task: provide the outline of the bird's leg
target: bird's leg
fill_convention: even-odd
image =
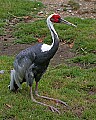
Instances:
[[[38,102],[38,101],[34,99],[32,90],[32,86],[31,85],[30,90],[31,100],[34,102],[47,107],[53,112],[57,112],[59,115],[60,113],[58,109],[54,107],[41,102]]]
[[[40,97],[45,99],[54,101],[54,102],[62,104],[68,107],[68,106],[65,102],[58,99],[56,99],[44,96],[40,96],[38,93],[38,82],[36,82],[35,93],[36,96]]]

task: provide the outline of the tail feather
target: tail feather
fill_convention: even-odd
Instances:
[[[19,76],[19,75],[15,73],[17,72],[13,69],[12,71],[11,69],[11,77],[10,86],[10,90],[14,90],[13,91],[17,89],[19,87],[21,90],[21,85],[19,79],[18,80]]]
[[[14,84],[15,80],[14,79],[14,74],[15,70],[11,70],[11,77],[10,86],[10,90],[15,90]]]
[[[19,75],[17,75],[19,74],[15,72],[14,77],[15,82],[20,89],[22,89],[21,86],[20,81],[21,79]]]

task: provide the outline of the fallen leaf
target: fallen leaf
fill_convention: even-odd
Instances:
[[[8,104],[4,104],[9,108],[12,108],[12,106]]]
[[[43,40],[41,39],[36,40],[39,42],[43,42]]]
[[[31,16],[23,16],[24,19],[26,19],[30,20],[31,18]]]
[[[74,44],[74,42],[70,44],[68,44],[70,48],[73,48]]]

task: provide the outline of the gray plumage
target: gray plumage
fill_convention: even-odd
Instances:
[[[11,70],[11,79],[10,84],[9,86],[10,90],[14,91],[18,89],[19,87],[20,89],[22,88],[21,86],[23,82],[26,82],[30,87],[30,93],[32,101],[34,101],[34,102],[45,106],[49,108],[52,112],[56,112],[60,113],[58,109],[54,107],[41,102],[36,101],[33,96],[32,87],[32,85],[35,78],[36,83],[35,92],[36,97],[37,96],[48,100],[51,100],[57,103],[59,103],[68,106],[65,102],[62,101],[57,99],[51,98],[44,96],[40,96],[38,93],[38,83],[42,76],[45,72],[49,64],[51,58],[53,57],[57,50],[59,45],[59,41],[58,36],[53,26],[52,22],[56,23],[65,22],[63,23],[68,24],[76,27],[75,25],[67,21],[62,19],[59,14],[51,14],[47,19],[47,24],[49,29],[51,33],[52,39],[53,41],[51,45],[49,45],[42,43],[38,43],[33,46],[26,49],[20,52],[16,57],[14,63],[14,68],[15,69]]]
[[[42,52],[41,48],[43,44],[44,43],[37,43],[37,44],[22,51],[16,56],[14,63],[14,68],[15,69],[11,70],[11,75],[10,90],[14,90],[13,91],[18,89],[18,86],[21,90],[21,85],[24,81],[25,83],[26,81],[29,86],[32,86],[32,84],[35,78],[36,83],[37,82],[39,81],[46,70],[49,64],[50,60],[54,55],[58,48],[59,44],[58,38],[56,34],[51,30],[53,32],[55,41],[53,47],[48,51]]]

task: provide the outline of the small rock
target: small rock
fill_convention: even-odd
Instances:
[[[81,5],[83,4],[79,3],[80,6],[83,6]]]
[[[41,12],[38,12],[38,16],[39,15],[43,14],[43,11],[39,11]]]
[[[49,7],[53,8],[55,6],[52,5]]]
[[[72,16],[74,16],[74,13],[71,13]]]
[[[59,56],[62,57],[62,55]]]
[[[46,15],[49,15],[49,12],[46,11],[46,13],[45,11]]]
[[[70,13],[73,11],[71,10],[66,10]]]
[[[61,9],[57,9],[57,11],[61,11]]]
[[[67,10],[72,10],[74,8],[70,7],[66,7]]]

